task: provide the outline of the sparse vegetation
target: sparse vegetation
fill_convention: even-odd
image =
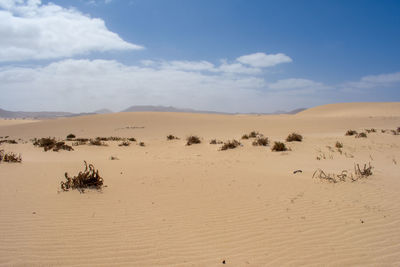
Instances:
[[[295,133],[291,133],[291,135],[290,133],[286,139],[287,142],[292,142],[294,141],[301,142],[303,138],[300,134]]]
[[[130,146],[130,142],[126,141],[124,141],[117,146]]]
[[[363,132],[359,133],[354,137],[359,138],[367,138],[367,134]]]
[[[257,139],[253,141],[252,145],[255,146],[268,146],[269,142],[269,139],[266,137],[258,137]]]
[[[0,150],[0,163],[3,162],[16,163],[20,163],[22,162],[22,158],[21,155],[18,155],[12,152],[5,152],[4,150]]]
[[[348,181],[354,182],[360,179],[365,178],[372,175],[372,168],[373,168],[369,163],[369,167],[365,163],[363,169],[360,169],[359,164],[355,164],[354,167],[354,175],[346,170],[344,170],[340,173],[339,174],[331,173],[325,173],[323,170],[319,169],[316,170],[313,175],[312,178],[319,178],[319,179],[327,181],[331,183],[345,182]]]
[[[212,139],[210,142],[210,144],[214,144],[212,145],[218,144],[222,144],[223,142],[219,140],[215,139]]]
[[[257,133],[259,132],[254,131],[250,132],[249,137],[250,138],[255,138],[261,134]]]
[[[95,138],[97,139],[90,139],[89,141],[89,145],[96,146],[107,146],[107,144],[106,143],[101,141],[102,140]]]
[[[73,134],[68,134],[66,138],[67,140],[71,140],[76,138],[77,137]]]
[[[245,134],[240,138],[243,139],[249,139],[249,136],[246,134]]]
[[[129,140],[128,141],[132,142],[136,142],[136,139],[132,137],[127,139]]]
[[[43,147],[44,151],[47,151],[52,150],[56,152],[60,150],[73,151],[74,149],[70,146],[66,144],[62,141],[56,141],[56,139],[55,138],[47,137],[49,138],[44,138],[36,139],[38,138],[33,139],[33,144],[34,146]]]
[[[18,144],[18,142],[12,139],[8,139],[4,140],[0,140],[0,144],[6,143],[11,144]]]
[[[105,141],[123,141],[126,139],[122,137],[109,136],[111,137],[96,137],[96,140]]]
[[[272,147],[272,151],[287,151],[287,148],[285,144],[281,142],[277,141],[275,143],[274,141],[274,146]]]
[[[169,135],[167,135],[167,140],[179,140],[179,138],[171,134]]]
[[[224,151],[223,150],[233,149],[241,145],[241,143],[240,142],[236,140],[231,140],[233,141],[228,141],[224,143],[220,149],[220,150]]]
[[[200,144],[201,142],[200,138],[197,136],[189,136],[188,138],[187,136],[187,141],[186,145],[189,146],[193,144]]]
[[[85,170],[83,172],[79,172],[79,174],[78,175],[73,177],[69,177],[67,171],[65,174],[66,181],[62,181],[61,184],[61,189],[65,191],[69,191],[69,189],[77,189],[81,192],[83,193],[86,188],[91,188],[100,189],[103,185],[103,178],[99,176],[99,171],[95,169],[93,165],[91,164],[88,165],[86,161],[84,161],[85,166]]]
[[[370,129],[366,129],[364,130],[368,133],[375,133],[376,131],[376,129],[372,128]]]
[[[143,146],[145,146],[145,143],[143,142],[139,142],[139,146],[145,147]]]
[[[335,145],[335,147],[339,149],[343,148],[343,143],[342,143],[338,141],[337,141]]]
[[[357,131],[353,130],[348,130],[345,135],[348,136],[352,136],[357,134]]]

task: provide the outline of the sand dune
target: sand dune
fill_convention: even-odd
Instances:
[[[9,125],[0,123],[0,136],[28,141],[32,138],[52,136],[62,139],[70,132],[80,137],[113,136],[134,137],[147,145],[142,147],[134,143],[127,147],[118,147],[119,142],[108,141],[107,147],[75,146],[75,151],[45,152],[31,143],[1,144],[0,148],[22,154],[22,164],[0,163],[0,266],[304,266],[398,266],[400,261],[400,136],[380,129],[393,130],[400,126],[399,103],[358,103],[330,105],[314,108],[296,115],[271,115],[265,116],[169,113],[118,113],[41,121],[34,123]],[[270,147],[254,147],[251,140],[240,140],[243,146],[227,151],[218,151],[219,145],[209,145],[210,139],[237,139],[253,130],[257,130],[274,141],[284,141],[289,133],[296,131],[304,136],[303,142],[286,143],[292,151],[272,152]],[[107,186],[102,191],[88,190],[82,195],[78,191],[60,192],[60,185],[65,173],[76,174],[83,168],[83,159],[92,162],[99,170]],[[319,167],[327,172],[338,173],[345,169],[352,173],[354,163],[370,163],[374,167],[372,176],[355,182],[328,183],[311,177]],[[349,129],[360,131],[375,127],[377,132],[368,134],[367,139],[343,135]],[[185,137],[192,134],[200,136],[203,143],[185,147]],[[166,141],[166,134],[177,135],[181,140]],[[334,147],[337,140],[344,144],[341,153]],[[120,160],[109,160],[113,155]],[[302,173],[292,174],[295,169]]]
[[[346,103],[332,104],[320,106],[313,108],[308,109],[299,113],[298,112],[298,116],[307,116],[330,117],[385,117],[400,116],[400,102],[375,103],[377,102],[366,102],[364,103]]]

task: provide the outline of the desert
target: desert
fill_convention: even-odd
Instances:
[[[32,121],[16,120],[11,123],[4,120],[0,122],[0,140],[15,140],[17,144],[1,142],[0,150],[21,154],[22,163],[0,162],[0,266],[267,266],[355,266],[397,266],[400,262],[400,171],[400,102],[388,103],[352,103],[327,105],[309,109],[293,115],[232,115],[161,112],[129,112]],[[92,188],[64,191],[59,184],[65,180],[65,171],[72,176],[84,170],[84,161],[93,164],[105,182],[99,189]],[[81,138],[111,137],[132,138],[125,147],[121,141],[104,140],[106,146],[76,145],[65,139],[69,133]],[[53,137],[72,146],[73,150],[46,151],[32,144],[32,139]],[[253,131],[268,138],[268,145],[253,145],[255,138],[241,139]],[[355,164],[372,166],[372,174],[356,179]],[[221,142],[235,140],[241,144],[221,151]],[[283,142],[288,150],[280,152],[271,150],[275,141]],[[286,137],[292,133],[302,135],[302,142],[287,142]],[[345,136],[348,130],[366,133],[366,137]],[[186,139],[191,136],[198,136],[201,143],[188,145]],[[347,175],[344,179],[337,179],[344,170]],[[315,174],[320,169],[325,175]],[[168,134],[180,139],[167,138]],[[210,145],[212,139],[220,141]],[[325,179],[328,175],[336,180]]]

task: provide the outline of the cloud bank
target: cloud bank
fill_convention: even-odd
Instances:
[[[96,18],[92,18],[88,15],[83,14],[74,8],[67,9],[51,3],[47,4],[42,4],[40,0],[0,0],[0,62],[64,58],[85,54],[96,51],[101,52],[113,50],[136,50],[143,49],[142,46],[130,43],[125,41],[115,33],[108,30],[103,20]]]

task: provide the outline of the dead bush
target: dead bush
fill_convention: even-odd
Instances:
[[[363,132],[359,133],[354,137],[359,138],[367,138],[367,134]]]
[[[130,146],[130,142],[126,141],[124,141],[117,146]]]
[[[56,142],[55,146],[53,147],[53,151],[58,152],[56,151],[62,150],[71,151],[75,150],[71,147],[73,146],[70,146],[61,141],[62,142]]]
[[[357,134],[357,131],[353,130],[348,130],[345,135],[348,136],[352,136]]]
[[[71,140],[76,138],[77,137],[73,134],[68,134],[66,138],[67,140]]]
[[[179,138],[171,134],[169,135],[167,135],[167,140],[179,140]]]
[[[97,139],[90,139],[89,141],[89,145],[96,146],[107,146],[107,144],[106,143],[101,141],[102,140],[95,138]]]
[[[291,133],[291,135],[290,133],[286,139],[287,142],[298,141],[296,142],[301,142],[303,138],[300,134],[295,133]]]
[[[368,167],[365,163],[363,169],[360,169],[359,164],[355,164],[354,167],[354,174],[346,170],[341,171],[339,174],[331,173],[325,173],[323,170],[319,169],[316,170],[313,175],[312,178],[318,178],[332,183],[345,182],[347,181],[354,182],[360,179],[362,179],[372,175],[372,167],[369,162]]]
[[[139,146],[144,147],[145,147],[145,143],[143,142],[139,142]]]
[[[222,151],[230,149],[233,149],[241,145],[241,143],[240,142],[236,140],[231,140],[233,141],[228,141],[224,143],[220,149]]]
[[[376,131],[376,129],[372,128],[370,129],[366,129],[364,130],[368,133],[375,133]]]
[[[193,144],[200,144],[201,142],[200,138],[197,136],[189,136],[188,138],[187,136],[187,141],[186,145],[189,146]]]
[[[278,141],[274,142],[274,146],[272,147],[272,151],[287,151],[287,148],[285,144],[281,142],[276,142]]]
[[[269,139],[266,137],[258,137],[257,139],[253,141],[252,145],[255,146],[268,146],[269,144]]]
[[[62,181],[61,184],[61,189],[64,191],[69,191],[69,189],[76,189],[83,193],[86,188],[91,188],[100,189],[103,185],[103,179],[99,174],[98,170],[96,170],[92,164],[88,165],[86,161],[84,161],[85,166],[85,170],[83,172],[79,172],[79,174],[78,175],[73,177],[69,177],[67,171],[65,174],[66,181]]]
[[[20,163],[22,162],[22,158],[21,155],[18,155],[12,152],[5,152],[4,150],[0,150],[0,162],[16,163]]]
[[[339,149],[343,148],[343,143],[342,143],[338,141],[337,141],[335,145],[335,147]]]
[[[245,134],[240,138],[243,139],[249,139],[249,136],[246,134]]]
[[[5,140],[0,140],[0,144],[6,143],[11,144],[17,144],[19,143],[15,140],[11,139],[7,139]]]
[[[132,142],[136,142],[136,139],[132,137],[127,139],[129,140],[128,141]]]
[[[215,139],[212,139],[210,142],[210,144],[214,144],[212,145],[217,144],[222,144],[223,142],[219,140]]]
[[[123,141],[126,139],[122,137],[109,136],[111,137],[96,137],[96,140],[103,141]]]
[[[372,175],[372,168],[373,168],[369,162],[368,167],[365,163],[363,169],[360,169],[359,164],[354,164],[355,174],[358,179],[363,178],[365,178]]]
[[[52,150],[56,152],[57,152],[60,150],[73,151],[74,149],[70,146],[61,141],[56,141],[56,139],[55,138],[47,137],[49,138],[44,138],[36,139],[38,138],[33,139],[33,144],[34,146],[43,147],[44,151],[47,151]]]

